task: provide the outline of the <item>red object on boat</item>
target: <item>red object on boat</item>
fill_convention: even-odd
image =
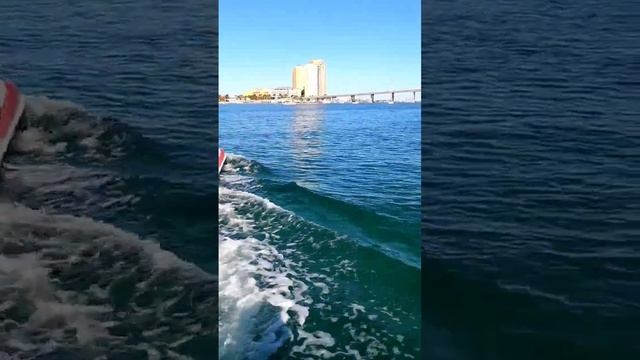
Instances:
[[[218,173],[220,174],[221,171],[223,167],[224,163],[226,159],[226,154],[223,149],[219,148],[218,155]]]
[[[9,81],[4,81],[0,80],[0,163],[1,163],[6,152],[8,146],[13,136],[16,127],[24,108],[24,100],[16,85]]]

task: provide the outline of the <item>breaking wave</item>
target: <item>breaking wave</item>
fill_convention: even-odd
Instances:
[[[96,117],[75,103],[40,97],[27,97],[25,111],[6,157],[7,165],[0,182],[0,358],[88,359],[109,356],[128,358],[205,358],[214,351],[217,316],[215,276],[163,249],[155,239],[143,239],[131,232],[105,222],[112,220],[116,223],[141,222],[144,216],[130,212],[143,199],[144,193],[131,191],[131,184],[139,178],[120,169],[143,158],[147,164],[162,160],[164,156],[157,145],[117,119]]]
[[[222,359],[254,359],[283,358],[300,359],[337,357],[357,359],[372,358],[413,358],[416,349],[395,326],[388,326],[389,323],[401,324],[401,318],[415,316],[404,312],[401,306],[385,301],[385,296],[375,295],[377,285],[361,287],[359,281],[370,281],[368,271],[360,271],[359,252],[375,261],[379,258],[391,259],[371,247],[364,247],[352,238],[307,220],[292,211],[285,209],[264,197],[275,186],[259,176],[269,176],[270,171],[260,164],[237,155],[229,154],[220,182],[219,197],[219,275],[220,297],[219,354]],[[404,267],[414,277],[420,271],[411,266]],[[417,323],[414,331],[420,331]],[[407,325],[404,332],[412,327]]]

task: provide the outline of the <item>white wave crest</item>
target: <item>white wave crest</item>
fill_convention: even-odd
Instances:
[[[88,218],[65,215],[53,215],[8,203],[0,203],[0,330],[0,351],[22,359],[53,353],[62,349],[85,352],[93,357],[118,350],[124,354],[144,351],[165,356],[182,353],[181,345],[201,336],[213,337],[216,312],[215,301],[215,277],[161,248],[158,244],[104,223]],[[137,337],[136,344],[127,343],[127,337]]]
[[[308,315],[308,308],[300,304],[306,287],[287,266],[284,257],[265,239],[259,240],[252,236],[254,232],[253,221],[236,213],[236,205],[247,200],[260,201],[268,209],[280,209],[277,206],[252,194],[221,187],[221,201],[219,206],[220,226],[219,249],[219,295],[220,321],[219,330],[219,354],[222,359],[266,359],[285,343],[292,335],[288,325],[291,320],[302,326]]]

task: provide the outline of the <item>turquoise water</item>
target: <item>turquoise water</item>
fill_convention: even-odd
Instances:
[[[220,105],[219,120],[220,145],[231,154],[220,178],[219,222],[220,354],[223,359],[309,359],[333,356],[337,358],[398,359],[420,358],[420,109],[418,104],[300,105]]]

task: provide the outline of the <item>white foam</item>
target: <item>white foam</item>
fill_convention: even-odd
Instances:
[[[235,190],[225,187],[221,187],[219,190],[219,194],[225,196],[233,196],[238,198],[242,198],[245,203],[248,201],[259,204],[263,206],[267,209],[276,209],[285,212],[289,212],[272,202],[265,198],[261,197],[249,192],[240,190]]]
[[[15,198],[26,198],[32,203],[38,203],[43,209],[70,212],[77,214],[93,214],[101,209],[116,210],[131,206],[139,201],[140,197],[135,194],[126,194],[121,189],[123,180],[115,174],[108,171],[82,168],[69,165],[64,163],[52,162],[44,164],[27,164],[11,165],[12,171],[8,171],[3,174],[3,187],[9,190]]]
[[[25,110],[20,125],[15,134],[10,147],[12,153],[41,157],[52,158],[66,152],[69,147],[68,140],[78,144],[77,150],[82,148],[84,156],[95,160],[104,158],[97,149],[101,145],[98,138],[106,128],[103,122],[91,115],[82,107],[72,102],[52,99],[42,96],[26,96]],[[110,148],[110,156],[117,156],[121,154],[118,141],[113,141],[102,145]]]
[[[7,332],[0,332],[0,350],[20,354],[21,358],[42,354],[60,347],[81,346],[94,349],[100,353],[108,353],[114,349],[125,350],[132,347],[147,347],[149,354],[160,354],[160,358],[169,358],[170,354],[181,356],[176,347],[198,334],[213,334],[214,329],[202,327],[202,321],[215,318],[214,277],[195,266],[162,249],[157,244],[107,224],[87,218],[64,215],[52,215],[17,205],[0,202],[0,307],[0,328],[11,329]],[[113,309],[112,295],[113,287],[135,279],[135,288],[130,289],[131,294],[125,311]],[[118,327],[120,332],[134,330],[143,323],[150,327],[140,335],[140,340],[135,346],[126,343],[126,332],[123,337],[111,335],[111,329]],[[185,316],[181,316],[171,308],[183,302],[190,293],[199,298],[198,302],[191,302]],[[12,317],[16,309],[29,314],[27,319]],[[136,301],[139,296],[152,299],[141,304]],[[163,326],[170,326],[173,331],[161,331]],[[89,282],[84,281],[84,277],[94,278]],[[9,339],[21,339],[9,344]]]
[[[229,178],[229,175],[236,174],[250,174],[255,172],[255,164],[249,160],[239,155],[226,152],[227,155],[224,167],[225,179]]]
[[[301,339],[304,339],[303,346],[318,345],[325,347],[330,347],[335,345],[335,340],[329,333],[321,331],[316,331],[313,333],[308,333],[303,330],[298,330]]]
[[[287,258],[269,243],[274,237],[270,234],[256,231],[253,217],[241,210],[247,206],[257,211],[284,214],[288,212],[270,201],[252,193],[227,187],[251,187],[251,180],[244,176],[236,173],[232,174],[225,172],[219,192],[220,199],[219,206],[220,225],[219,248],[219,299],[220,305],[219,354],[222,359],[266,359],[292,337],[290,326],[303,326],[309,314],[309,308],[302,303],[306,296],[307,287],[288,266]],[[231,166],[238,162],[238,157],[231,155]]]
[[[15,135],[11,147],[12,151],[22,154],[26,154],[33,153],[43,155],[51,155],[65,151],[67,143],[65,142],[50,143],[47,134],[42,129],[36,128],[29,128],[22,131],[18,131]]]
[[[55,334],[55,329],[71,328],[75,329],[78,343],[84,345],[108,334],[100,322],[91,318],[92,313],[108,311],[108,307],[96,306],[82,306],[78,304],[72,304],[64,303],[56,292],[49,276],[49,269],[40,260],[39,255],[31,253],[10,257],[0,255],[0,283],[9,284],[21,290],[23,297],[9,291],[9,296],[14,297],[11,306],[6,307],[5,311],[24,302],[31,303],[34,309],[23,328],[29,331],[37,329],[52,329],[52,333]],[[21,350],[31,350],[35,345],[21,344],[8,345]],[[8,289],[2,288],[0,292],[6,294]]]
[[[75,103],[66,100],[54,99],[44,96],[31,95],[29,96],[25,96],[25,111],[29,117],[39,117],[46,114],[50,114],[69,109],[80,111],[84,111],[83,107]]]
[[[53,233],[67,232],[82,235],[91,234],[100,240],[103,246],[115,244],[141,250],[154,262],[154,268],[161,270],[176,268],[183,270],[195,271],[200,276],[211,278],[209,274],[191,264],[180,259],[173,253],[163,250],[159,244],[148,240],[144,240],[133,234],[120,229],[112,225],[89,218],[66,215],[51,215],[16,204],[0,202],[0,227],[0,231],[21,225],[28,225],[35,228],[48,229]],[[107,239],[113,243],[105,242]]]
[[[359,270],[355,259],[343,258],[324,263],[321,257],[299,250],[303,248],[315,248],[320,251],[327,246],[337,246],[350,240],[304,219],[257,194],[262,191],[259,181],[250,171],[257,166],[239,156],[233,155],[221,177],[219,191],[219,233],[220,305],[220,359],[265,359],[285,341],[292,345],[289,351],[295,358],[314,359],[343,358],[357,359],[378,358],[399,358],[393,347],[403,353],[403,341],[388,330],[386,322],[397,320],[393,310],[385,308],[373,298],[365,303],[349,303],[350,290],[338,289],[333,277],[350,278],[357,282]],[[317,231],[327,232],[328,238],[320,242],[313,239]],[[280,238],[277,233],[289,233],[292,228],[301,229],[299,233]],[[332,332],[323,331],[326,324],[331,324]],[[285,327],[287,336],[282,336]]]
[[[349,307],[351,308],[352,312],[351,314],[345,314],[345,316],[349,318],[351,320],[355,319],[358,315],[358,313],[359,311],[363,313],[365,312],[365,307],[361,305],[357,304],[351,304]]]

